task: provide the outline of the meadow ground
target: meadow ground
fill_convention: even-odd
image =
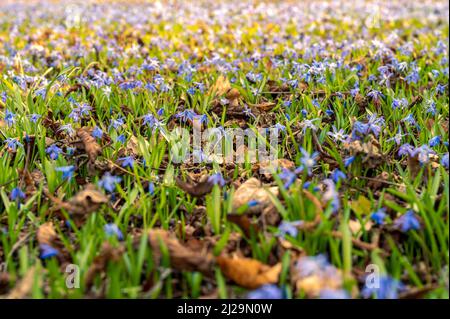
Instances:
[[[449,228],[449,187],[448,118],[449,114],[448,1],[216,1],[90,1],[1,1],[0,10],[0,297],[10,298],[448,298]],[[232,134],[245,134],[240,145]]]

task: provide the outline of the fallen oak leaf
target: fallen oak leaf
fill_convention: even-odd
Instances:
[[[208,92],[208,95],[221,96],[228,92],[231,88],[231,85],[227,77],[220,75],[217,79],[213,86],[211,86]]]
[[[167,231],[160,229],[151,229],[148,233],[148,240],[152,249],[153,257],[156,263],[160,263],[162,253],[161,250],[161,245],[165,245],[169,253],[171,266],[174,269],[181,271],[198,271],[210,277],[213,273],[214,260],[213,256],[208,253],[202,253],[198,251],[195,251],[184,246],[174,237]]]
[[[277,172],[277,170],[279,167],[291,170],[295,168],[295,163],[287,159],[283,158],[279,159],[267,161],[256,163],[252,166],[252,171],[255,172],[259,170],[261,174],[263,174],[265,178],[270,179],[273,174]]]
[[[57,238],[57,234],[55,230],[52,222],[48,222],[43,224],[38,228],[36,236],[37,240],[40,245],[47,245],[52,246],[52,245]]]
[[[175,177],[175,179],[177,186],[190,195],[196,197],[202,197],[212,191],[214,185],[215,184],[206,178],[197,183],[189,179],[189,182],[184,182],[181,178],[177,177]]]
[[[250,289],[255,289],[266,284],[275,284],[279,281],[279,277],[282,267],[281,263],[271,266],[262,263],[257,260],[248,258],[234,258],[223,256],[218,256],[216,261],[222,272],[226,277],[242,287]]]
[[[232,203],[233,209],[237,209],[253,201],[257,205],[250,205],[253,207],[249,207],[249,212],[257,212],[262,210],[272,204],[269,192],[273,194],[277,198],[279,191],[278,187],[274,187],[264,188],[261,182],[257,178],[252,177],[242,184],[235,192],[233,196]]]
[[[248,103],[248,105],[252,108],[254,108],[258,110],[259,111],[267,112],[272,110],[277,104],[278,103],[270,102],[263,102],[258,104],[254,104]]]
[[[90,129],[86,128],[80,128],[77,132],[77,137],[81,139],[81,143],[76,143],[78,149],[84,149],[88,156],[90,163],[94,163],[98,156],[99,155],[101,154],[102,150],[101,146],[97,143],[96,139],[91,135]]]
[[[65,202],[55,197],[48,192],[46,192],[46,196],[50,198],[57,205],[51,210],[55,210],[63,208],[69,212],[78,226],[82,224],[82,223],[89,214],[94,212],[100,208],[104,204],[108,203],[109,198],[97,189],[95,185],[91,184],[87,184],[85,188],[73,196],[69,201]]]

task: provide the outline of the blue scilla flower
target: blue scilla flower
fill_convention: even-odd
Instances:
[[[225,186],[226,182],[221,173],[215,173],[208,177],[208,182],[209,182],[215,185],[219,185],[221,187]]]
[[[345,180],[347,178],[346,174],[338,169],[335,169],[331,174],[331,179],[336,183],[343,179]]]
[[[46,148],[46,152],[52,160],[56,160],[59,156],[59,154],[63,151],[55,144],[53,144]]]
[[[421,227],[420,222],[416,215],[412,210],[408,210],[406,213],[397,218],[394,222],[394,226],[399,229],[403,232],[405,233],[411,230],[419,230]]]
[[[442,156],[441,161],[442,166],[443,166],[447,169],[449,169],[449,154],[448,152],[446,153]]]
[[[39,114],[33,114],[29,115],[29,117],[31,121],[31,122],[36,123],[37,123],[37,122],[42,116]]]
[[[111,175],[109,172],[108,172],[103,175],[102,179],[98,182],[99,186],[106,190],[108,192],[112,193],[115,189],[117,184],[121,182],[121,178],[120,177]]]
[[[15,114],[8,110],[6,110],[4,119],[8,126],[12,126],[15,122],[16,114]]]
[[[97,125],[93,130],[91,134],[93,138],[101,139],[103,135],[103,132]]]
[[[371,218],[377,225],[381,225],[384,224],[384,221],[387,216],[385,208],[381,208],[371,214]]]
[[[155,186],[153,182],[149,182],[148,191],[150,195],[154,195],[155,191]]]
[[[23,145],[17,140],[19,139],[13,138],[7,138],[5,141],[6,146],[11,150],[15,152],[16,151],[18,147],[22,147]]]
[[[122,162],[121,165],[122,167],[127,168],[125,167],[133,168],[134,164],[134,158],[131,156],[128,156],[124,157],[117,159]]]
[[[302,164],[303,169],[306,169],[309,175],[310,174],[313,167],[316,163],[316,159],[319,155],[319,153],[318,152],[314,152],[311,154],[304,149],[302,148],[300,148],[300,150],[302,154],[302,156],[300,160]]]
[[[441,138],[442,140],[441,136],[438,135],[430,139],[428,144],[429,144],[430,147],[434,147],[440,144],[441,142]]]
[[[59,253],[59,251],[55,248],[47,244],[42,244],[38,247],[40,247],[40,258],[43,259],[48,259],[57,256]]]
[[[284,187],[287,189],[294,183],[297,178],[297,175],[293,172],[288,169],[284,168],[282,168],[282,170],[280,174],[278,174],[278,176],[284,183]]]
[[[115,236],[120,241],[122,241],[124,237],[123,234],[117,225],[112,223],[111,223],[104,225],[104,230],[107,236]]]
[[[55,170],[59,172],[62,172],[63,176],[62,174],[63,179],[69,180],[73,177],[75,169],[75,167],[73,166],[63,166],[61,167],[57,167]]]
[[[116,141],[122,144],[125,144],[127,139],[126,140],[126,136],[122,134],[120,134],[120,135],[116,137]]]
[[[355,156],[351,156],[344,159],[344,166],[347,167],[353,163],[355,159]]]
[[[23,199],[26,197],[25,193],[18,187],[16,187],[11,190],[10,197],[11,200],[14,201],[18,200]]]
[[[286,221],[282,221],[278,227],[278,235],[283,238],[287,235],[291,236],[292,237],[297,237],[298,233],[298,226],[302,225],[304,221],[296,221],[290,222]]]
[[[277,286],[273,284],[265,284],[259,288],[248,293],[247,298],[250,299],[281,299],[285,298],[282,289],[281,289]]]

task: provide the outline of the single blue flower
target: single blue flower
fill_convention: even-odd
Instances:
[[[194,117],[197,115],[193,110],[187,109],[183,111],[176,114],[175,113],[175,117],[181,119],[181,121],[185,122],[189,121],[187,120],[193,121]]]
[[[298,234],[298,226],[299,226],[304,223],[302,222],[304,221],[294,221],[292,222],[282,221],[278,227],[278,235],[282,237],[283,239],[287,235],[288,235],[295,238]]]
[[[428,144],[429,144],[430,147],[434,147],[440,144],[441,142],[441,136],[438,135],[430,139]]]
[[[39,246],[41,251],[40,256],[41,259],[48,259],[52,257],[57,256],[59,253],[59,251],[55,248],[47,244],[42,244]]]
[[[278,176],[284,183],[284,187],[287,189],[296,181],[297,177],[296,173],[291,171],[290,170],[286,168],[282,168],[281,174],[280,172],[278,175]]]
[[[371,219],[378,225],[383,225],[384,223],[384,219],[387,217],[386,210],[385,208],[381,208],[371,214]]]
[[[115,130],[116,130],[123,125],[124,125],[124,119],[125,118],[121,117],[117,119],[113,119],[111,122],[110,126],[110,130],[112,126]]]
[[[311,154],[310,154],[304,149],[300,147],[300,150],[302,154],[302,156],[300,160],[302,164],[302,168],[307,170],[309,176],[311,173],[311,171],[314,166],[316,163],[316,159],[319,155],[319,153],[318,152],[314,152]]]
[[[154,195],[155,191],[155,186],[153,182],[149,182],[148,189],[148,191],[150,195]]]
[[[345,173],[336,168],[332,173],[331,175],[331,179],[336,183],[337,183],[342,179],[344,179],[344,181],[347,177]]]
[[[398,151],[398,156],[406,156],[404,155],[413,156],[411,157],[415,156],[415,148],[411,145],[408,143],[404,143],[406,144],[401,145]]]
[[[273,284],[265,284],[257,289],[250,292],[247,296],[248,299],[284,299],[284,294],[282,290],[277,286]]]
[[[134,164],[134,158],[131,156],[128,156],[124,157],[117,159],[122,162],[121,166],[124,168],[129,167],[129,168],[133,168]]]
[[[65,166],[61,167],[57,167],[55,170],[63,173],[62,177],[64,178],[62,179],[70,180],[73,176],[75,169],[75,167],[73,166]]]
[[[208,177],[208,182],[209,182],[215,185],[219,185],[221,187],[225,186],[226,182],[221,173],[215,173]]]
[[[254,207],[258,205],[259,205],[259,201],[255,200],[250,200],[247,204],[249,208]]]
[[[194,87],[190,87],[186,92],[190,95],[194,95],[196,91],[196,88]]]
[[[92,137],[99,139],[101,139],[103,135],[103,132],[97,125],[93,130],[91,134]]]
[[[30,117],[31,122],[36,123],[37,123],[37,122],[41,117],[41,115],[39,114],[32,114],[28,117]]]
[[[153,114],[149,113],[143,116],[143,125],[148,125],[146,126],[152,127],[155,123],[156,119]]]
[[[7,138],[5,141],[5,143],[9,149],[10,149],[15,152],[16,151],[18,147],[22,147],[23,145],[17,140],[19,139],[13,138]]]
[[[447,169],[449,169],[449,154],[448,152],[446,153],[442,156],[441,161],[442,166],[443,166]]]
[[[116,141],[122,143],[120,144],[125,144],[126,142],[126,136],[122,134],[121,133],[118,137],[117,135]]]
[[[8,110],[5,111],[5,116],[4,118],[5,122],[9,125],[7,126],[12,126],[15,122],[16,114],[15,114]]]
[[[124,237],[123,238],[123,234],[117,225],[112,223],[111,223],[104,225],[104,230],[108,237],[109,236],[115,236],[120,241],[122,241]]]
[[[397,218],[394,222],[394,226],[399,229],[403,232],[405,233],[411,230],[419,230],[421,227],[420,222],[417,217],[415,213],[411,210],[408,210],[406,213]]]
[[[352,164],[355,159],[355,156],[351,156],[344,159],[344,166],[347,167]]]
[[[10,199],[13,201],[23,199],[26,197],[25,193],[18,187],[14,187],[16,188],[13,188],[10,194]]]
[[[121,178],[117,176],[113,176],[108,172],[104,174],[102,178],[97,184],[108,192],[111,193],[115,190],[116,186],[116,184],[121,182]]]
[[[284,132],[286,131],[286,127],[283,125],[279,123],[277,123],[271,128],[273,128],[280,131]]]
[[[59,154],[63,151],[55,144],[53,144],[46,148],[46,152],[52,160],[56,160],[59,156]]]

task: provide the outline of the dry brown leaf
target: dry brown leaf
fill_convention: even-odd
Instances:
[[[258,204],[254,206],[249,208],[249,212],[256,212],[261,210],[271,205],[272,203],[270,197],[269,192],[273,194],[277,198],[279,191],[278,187],[274,187],[264,188],[261,182],[257,179],[252,177],[240,186],[235,192],[233,196],[232,205],[234,209],[236,209],[252,201],[256,201]]]
[[[52,246],[52,245],[57,238],[57,234],[55,230],[52,222],[49,222],[42,224],[37,231],[37,240],[40,245],[47,245]]]
[[[249,102],[249,106],[258,110],[258,111],[267,112],[273,109],[277,104],[273,102],[266,102],[268,101],[257,104],[250,104]]]
[[[221,96],[228,92],[231,89],[231,85],[227,77],[220,75],[217,79],[213,86],[211,86],[208,92],[208,95],[219,96]]]
[[[101,155],[102,149],[95,139],[91,134],[90,129],[86,128],[81,128],[77,131],[77,135],[80,139],[82,144],[78,143],[77,142],[77,147],[84,150],[88,156],[90,162],[93,164],[100,153]]]
[[[226,97],[229,102],[229,104],[228,106],[230,109],[237,108],[239,105],[240,92],[237,89],[233,88],[227,92]]]
[[[223,256],[218,256],[216,261],[224,275],[229,279],[233,281],[237,284],[245,288],[254,289],[266,284],[276,284],[279,279],[279,275],[281,271],[282,267],[281,263],[271,266],[262,263],[255,259],[243,258],[234,258]]]
[[[197,197],[201,197],[211,192],[213,188],[214,184],[208,180],[207,176],[205,176],[202,180],[197,183],[189,179],[188,183],[184,181],[181,178],[177,177],[175,177],[176,184],[184,191],[192,196]]]
[[[133,135],[129,140],[127,144],[126,148],[128,155],[132,155],[137,156],[139,155],[139,146],[137,137]]]
[[[267,179],[271,178],[272,174],[276,172],[280,168],[284,168],[290,170],[294,168],[295,168],[295,163],[287,159],[286,159],[280,158],[282,159],[278,159],[271,161],[266,161],[259,163],[255,163],[252,168],[253,172],[256,172],[258,169]]]
[[[152,249],[153,257],[156,263],[160,263],[161,255],[161,245],[165,245],[169,253],[171,266],[174,269],[182,271],[198,271],[206,275],[213,275],[213,270],[214,260],[213,256],[208,253],[204,253],[192,250],[182,245],[175,237],[171,236],[169,232],[161,229],[151,229],[148,233],[148,240]]]
[[[85,188],[85,189],[79,192],[68,202],[69,206],[68,210],[74,214],[78,214],[83,215],[91,213],[99,209],[102,204],[108,203],[108,197],[98,190],[97,190],[95,185],[89,183]]]
[[[75,222],[78,226],[83,223],[88,214],[92,213],[99,209],[102,205],[108,203],[109,198],[97,189],[95,185],[91,184],[87,184],[84,189],[80,191],[71,198],[68,202],[64,202],[48,193],[46,194],[56,205],[53,210],[61,209],[62,208],[68,211],[72,216]]]

